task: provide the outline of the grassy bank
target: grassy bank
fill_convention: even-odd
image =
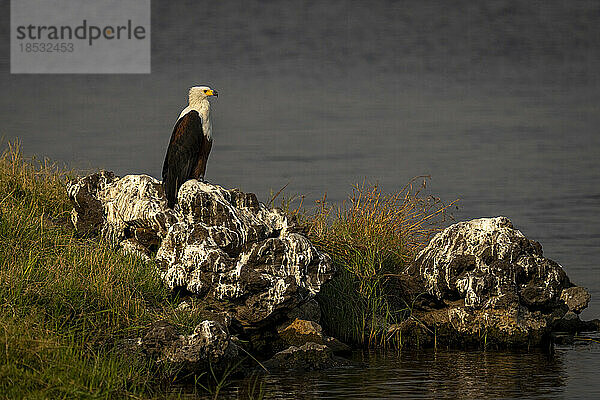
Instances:
[[[165,319],[177,324],[193,326],[197,321],[178,314],[175,301],[160,280],[154,266],[132,256],[125,256],[101,240],[78,237],[70,226],[68,218],[71,206],[64,187],[69,173],[46,161],[24,159],[17,145],[10,145],[0,158],[0,394],[8,398],[135,398],[162,397],[167,393],[174,396],[169,386],[173,377],[173,371],[157,368],[153,362],[126,350],[126,339],[134,337],[153,321]]]

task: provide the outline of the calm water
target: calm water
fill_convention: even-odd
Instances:
[[[600,397],[600,388],[597,383],[597,368],[600,355],[600,344],[582,341],[580,345],[565,347],[558,346],[553,355],[537,351],[521,353],[485,351],[452,351],[388,352],[384,354],[354,354],[354,360],[365,362],[367,366],[331,370],[324,373],[307,373],[300,378],[295,374],[268,375],[262,382],[266,399],[335,399],[346,398],[377,399],[396,398],[424,399],[441,398],[466,399],[551,399],[574,398],[596,399]],[[249,380],[228,388],[223,398],[246,398],[248,389],[255,381]]]
[[[583,318],[600,318],[600,3],[596,1],[559,2],[551,1],[456,1],[410,5],[404,2],[384,1],[363,5],[348,1],[312,1],[179,2],[153,1],[152,74],[133,76],[71,75],[9,75],[8,40],[0,41],[0,134],[6,139],[21,138],[26,153],[45,155],[77,168],[105,168],[121,173],[147,173],[159,177],[166,146],[175,120],[185,103],[188,86],[207,83],[220,91],[214,106],[214,143],[206,178],[216,183],[257,193],[262,199],[289,182],[288,192],[305,194],[312,201],[327,192],[329,200],[342,201],[353,183],[367,179],[379,182],[386,191],[400,188],[413,176],[431,174],[430,190],[448,202],[461,198],[455,219],[507,215],[526,235],[541,242],[547,256],[562,264],[573,281],[589,288],[594,298]],[[465,393],[489,390],[485,377],[444,373],[444,356],[423,355],[374,358],[368,369],[312,376],[310,390],[335,396],[352,382],[364,389],[383,387],[391,381],[397,391],[413,382],[413,395],[460,396]],[[600,383],[585,378],[588,368],[600,370],[592,349],[565,349],[551,362],[539,355],[457,353],[450,356],[464,360],[475,371],[484,371],[489,362],[501,366],[493,375],[526,388],[528,397],[568,396],[600,388]],[[540,379],[511,379],[511,369],[525,369]],[[0,9],[8,16],[8,1],[0,0]],[[6,39],[9,27],[5,19],[0,31]],[[516,397],[511,394],[488,393],[496,397]],[[538,385],[554,392],[535,392]]]

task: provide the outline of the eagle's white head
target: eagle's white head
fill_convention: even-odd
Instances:
[[[218,95],[217,91],[207,86],[197,86],[189,88],[189,105],[179,114],[179,119],[192,110],[194,110],[198,112],[202,120],[203,133],[211,140],[212,134],[212,125],[210,115],[210,103],[208,100],[209,97],[217,97]]]
[[[196,104],[201,102],[212,96],[217,97],[218,95],[217,91],[212,89],[207,86],[197,86],[189,88],[189,104]]]

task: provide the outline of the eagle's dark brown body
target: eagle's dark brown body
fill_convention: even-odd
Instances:
[[[203,131],[202,119],[196,110],[191,110],[177,121],[172,134],[163,166],[162,176],[163,180],[163,184],[168,202],[168,207],[173,208],[176,202],[178,190],[183,183],[190,179],[196,179],[203,180],[206,168],[208,158],[212,145],[212,141]]]

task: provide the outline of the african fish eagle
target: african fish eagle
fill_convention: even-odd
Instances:
[[[210,116],[210,104],[208,98],[212,96],[218,97],[218,92],[206,86],[190,87],[189,94],[189,104],[180,114],[173,131],[167,151],[162,171],[163,185],[168,202],[168,207],[173,208],[176,202],[178,191],[181,185],[189,179],[203,180],[206,168],[207,161],[212,145],[212,128]]]

